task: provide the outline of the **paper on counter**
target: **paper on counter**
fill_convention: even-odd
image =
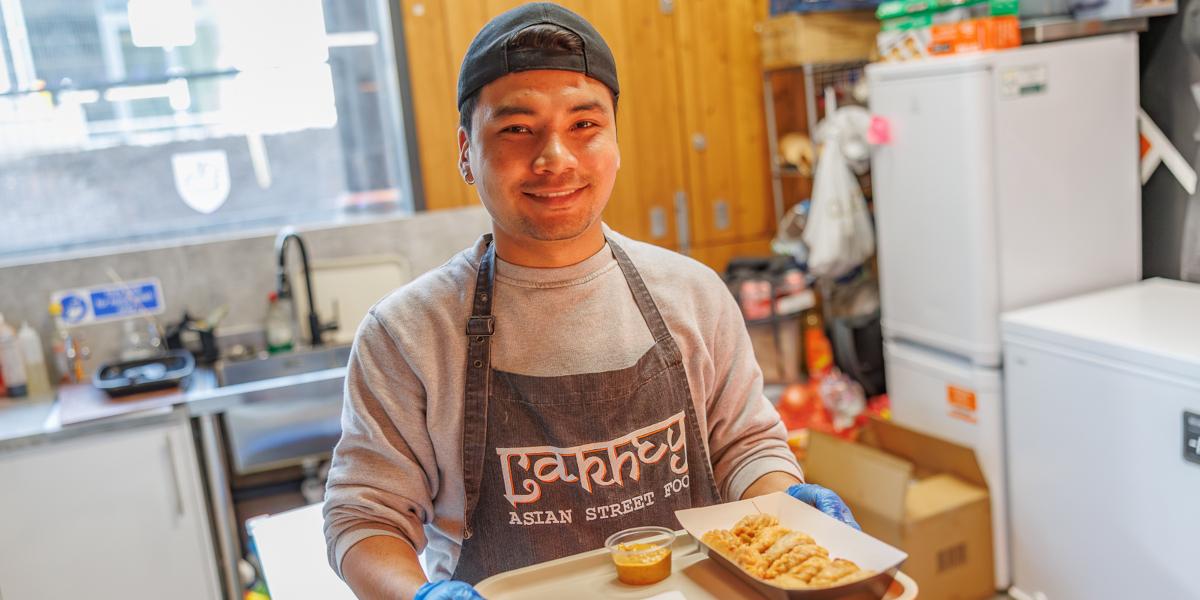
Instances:
[[[671,591],[663,593],[644,599],[645,600],[687,600],[685,596],[679,591]]]

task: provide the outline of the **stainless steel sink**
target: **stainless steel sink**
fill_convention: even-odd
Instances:
[[[328,458],[339,438],[344,376],[342,371],[348,362],[350,345],[310,349],[248,360],[227,362],[216,367],[220,386],[231,391],[241,389],[238,402],[223,411],[225,438],[231,466],[236,475],[245,475],[284,467],[311,464]]]
[[[350,351],[351,345],[341,345],[308,349],[260,358],[234,361],[221,361],[216,368],[219,384],[226,386],[290,376],[346,366]]]

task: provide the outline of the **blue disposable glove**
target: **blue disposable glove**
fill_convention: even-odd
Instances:
[[[835,492],[824,487],[813,484],[801,483],[792,485],[786,490],[787,494],[818,509],[823,513],[836,519],[861,531],[861,528],[855,520],[849,508]]]
[[[470,584],[460,581],[445,580],[441,581],[426,583],[419,588],[413,600],[485,600]]]

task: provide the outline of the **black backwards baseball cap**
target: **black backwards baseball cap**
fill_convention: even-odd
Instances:
[[[579,15],[561,6],[546,2],[527,4],[501,14],[486,24],[471,42],[461,67],[458,83],[457,106],[461,110],[466,99],[489,83],[511,73],[532,70],[564,70],[582,73],[603,83],[610,89],[615,97],[619,94],[615,60],[608,46],[597,30]],[[555,25],[576,34],[582,41],[582,52],[553,49],[510,49],[509,45],[514,36],[529,27],[542,24]]]

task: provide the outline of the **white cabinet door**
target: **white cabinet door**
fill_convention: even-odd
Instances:
[[[191,432],[185,420],[130,429],[90,434],[0,454],[0,597],[4,600],[39,600],[49,598],[87,598],[95,600],[170,597],[176,599],[212,600],[219,597],[215,560]]]

